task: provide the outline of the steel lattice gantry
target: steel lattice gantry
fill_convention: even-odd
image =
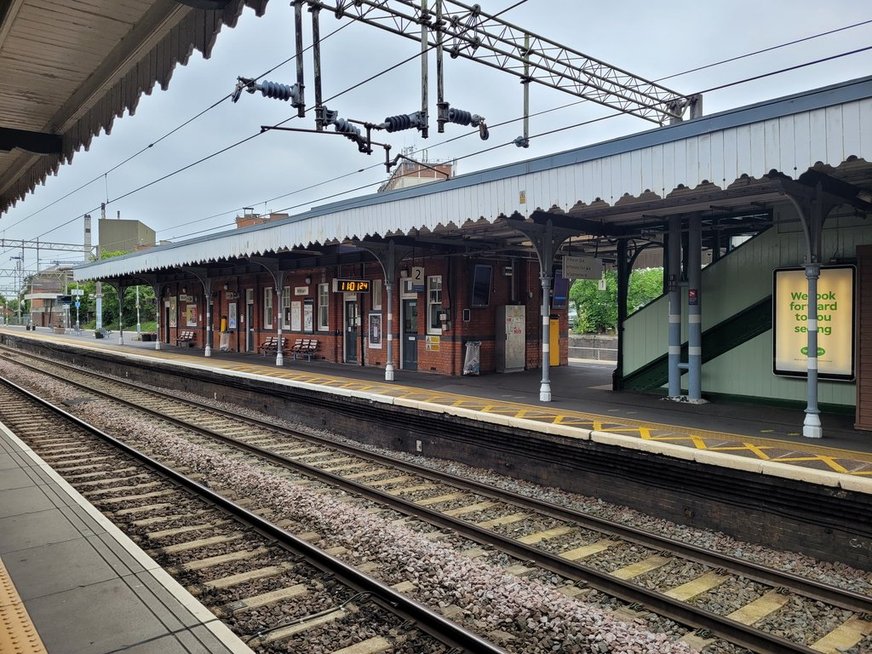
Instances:
[[[435,34],[438,48],[444,48],[452,58],[462,57],[517,76],[525,83],[534,82],[659,124],[680,121],[688,107],[695,116],[701,105],[698,97],[688,97],[531,32],[482,11],[478,5],[469,6],[455,0],[394,0],[337,0],[333,4],[310,0],[298,0],[316,8],[332,11],[337,18],[347,17],[417,41],[422,40],[422,27]]]

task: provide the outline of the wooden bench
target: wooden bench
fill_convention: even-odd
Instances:
[[[196,339],[196,335],[194,331],[190,330],[185,330],[181,332],[176,340],[176,345],[180,346],[184,344],[189,347],[193,347]]]
[[[294,344],[294,346],[290,349],[294,359],[301,357],[306,357],[310,362],[319,349],[320,343],[319,339],[299,339]]]
[[[277,353],[278,339],[275,335],[268,338],[259,348],[264,356],[271,353],[276,354]],[[287,339],[283,336],[281,339],[281,350],[284,354],[287,348]]]

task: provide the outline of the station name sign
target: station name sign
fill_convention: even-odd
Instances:
[[[851,266],[822,267],[817,286],[817,296],[813,301],[817,312],[818,330],[818,375],[820,379],[849,380],[854,379],[855,289],[855,268]],[[808,288],[804,268],[774,270],[773,311],[773,372],[778,375],[807,376],[808,345],[807,338],[809,305]]]
[[[333,292],[360,293],[370,291],[370,280],[354,279],[333,279]]]

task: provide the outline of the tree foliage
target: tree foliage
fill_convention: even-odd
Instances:
[[[603,333],[616,328],[618,311],[617,302],[617,274],[614,269],[604,271],[605,290],[599,290],[600,280],[575,280],[570,290],[569,299],[576,307],[578,318],[575,331],[583,333]],[[633,313],[661,295],[663,290],[663,268],[650,268],[632,271],[629,282],[627,308],[628,313]]]
[[[108,283],[102,283],[102,290],[103,297],[102,306],[102,322],[105,327],[119,329],[119,304],[117,287]],[[96,282],[88,281],[78,285],[84,292],[80,314],[80,321],[83,325],[96,323]],[[140,322],[153,322],[156,318],[156,308],[154,290],[150,285],[140,285],[139,290]],[[122,324],[125,329],[133,328],[136,324],[136,288],[132,286],[125,289],[121,314]],[[111,251],[101,253],[101,260],[123,255],[127,251]]]

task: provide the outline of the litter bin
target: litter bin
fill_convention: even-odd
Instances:
[[[219,350],[223,352],[229,351],[230,347],[230,334],[226,332],[221,332],[219,338]]]
[[[467,341],[466,344],[465,356],[463,370],[463,375],[479,375],[480,371],[480,355],[481,341]]]

